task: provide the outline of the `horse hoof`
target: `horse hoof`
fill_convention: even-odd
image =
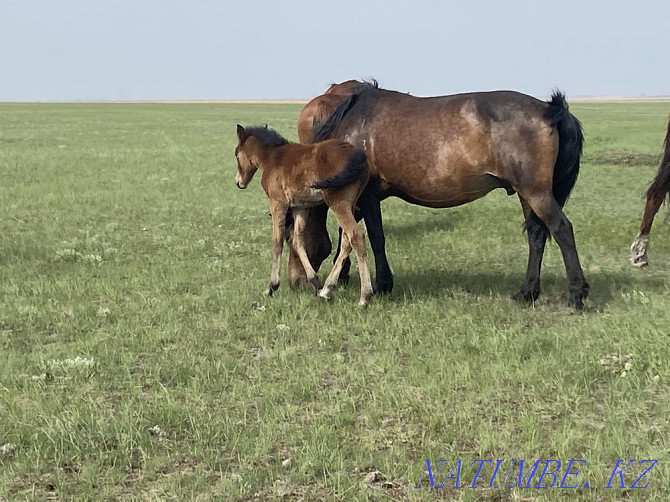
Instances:
[[[523,305],[530,305],[534,303],[538,299],[540,295],[540,291],[529,291],[521,290],[512,296],[511,299],[516,303]]]
[[[368,307],[369,303],[366,299],[360,299],[358,305],[359,307],[366,308]]]
[[[329,302],[333,300],[333,298],[330,292],[322,289],[322,290],[318,292],[317,296],[323,300]]]
[[[390,280],[377,280],[375,284],[374,292],[378,294],[386,294],[391,292],[394,285],[392,277]]]
[[[648,266],[649,262],[646,253],[642,256],[635,256],[630,258],[631,264],[633,266],[639,268],[643,268],[647,266]]]

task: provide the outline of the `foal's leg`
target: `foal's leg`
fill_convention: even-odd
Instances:
[[[588,296],[589,286],[583,274],[576,247],[572,225],[563,212],[551,193],[545,195],[525,197],[530,207],[546,225],[559,246],[562,253],[570,286],[570,304],[579,310],[583,309],[583,300]]]
[[[540,273],[543,255],[548,234],[547,227],[531,209],[527,202],[519,196],[524,214],[529,248],[529,252],[526,276],[519,292],[512,296],[513,300],[520,303],[531,303],[537,300],[540,295]]]
[[[344,261],[339,274],[338,281],[338,285],[345,285],[349,284],[351,261],[348,255]],[[333,263],[335,263],[339,255],[342,244],[343,236],[343,231],[341,227],[338,227],[338,244],[335,255]],[[363,218],[363,213],[359,210],[354,210],[354,217],[358,223]]]
[[[361,283],[361,292],[359,305],[366,306],[373,292],[369,269],[367,264],[366,257],[365,237],[363,232],[356,221],[353,214],[351,202],[344,197],[343,200],[332,203],[329,200],[329,205],[335,214],[338,223],[343,230],[356,253]]]
[[[264,294],[271,296],[279,288],[280,282],[281,257],[283,246],[286,215],[288,208],[284,205],[280,203],[271,202],[270,207],[273,222],[272,241],[272,265],[270,282],[269,287]]]
[[[304,232],[306,224],[306,220],[309,214],[309,209],[299,209],[293,208],[294,220],[294,228],[293,241],[295,250],[306,273],[307,280],[314,288],[316,293],[318,293],[321,286],[318,277],[311,264],[305,248],[305,239]]]
[[[340,242],[338,254],[337,254],[333,268],[328,276],[322,289],[319,291],[318,296],[326,300],[331,300],[332,298],[331,294],[337,285],[344,264],[347,260],[352,249],[349,239],[346,234],[342,234]]]

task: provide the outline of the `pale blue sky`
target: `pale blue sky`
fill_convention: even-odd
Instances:
[[[308,98],[321,93],[331,82],[355,78],[376,77],[384,87],[425,95],[508,88],[546,97],[554,86],[566,91],[568,97],[614,95],[670,95],[670,4],[669,0],[609,1],[568,0],[557,2],[508,0],[490,1],[320,1],[240,0],[235,2],[206,0],[0,0],[0,101],[50,100]]]

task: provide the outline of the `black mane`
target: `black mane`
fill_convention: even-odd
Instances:
[[[328,139],[338,125],[341,123],[345,116],[356,103],[362,94],[371,91],[375,91],[379,89],[378,83],[374,78],[369,81],[361,81],[341,103],[337,107],[324,122],[318,123],[315,120],[313,124],[313,134],[311,142],[314,143]]]
[[[252,126],[244,128],[248,136],[252,136],[259,140],[263,145],[271,147],[282,146],[290,143],[287,139],[282,136],[276,131],[265,126]]]

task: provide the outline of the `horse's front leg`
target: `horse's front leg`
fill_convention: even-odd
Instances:
[[[375,182],[371,179],[366,188],[361,195],[357,204],[362,212],[371,246],[375,259],[376,276],[375,285],[375,291],[378,293],[388,293],[392,291],[394,285],[392,272],[388,263],[385,250],[385,237],[382,222],[382,218],[379,192],[375,187]]]
[[[272,216],[273,227],[272,236],[272,262],[271,275],[269,287],[264,294],[270,296],[279,288],[280,282],[281,256],[283,248],[284,232],[286,220],[286,216],[288,209],[284,204],[271,202],[270,208]]]

